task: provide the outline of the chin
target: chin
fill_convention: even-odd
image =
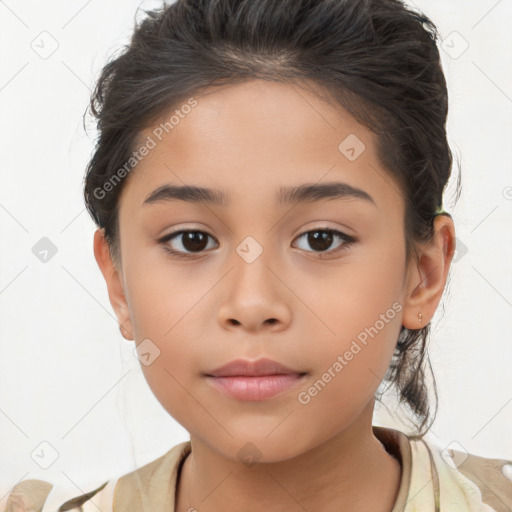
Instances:
[[[269,430],[264,433],[247,431],[238,435],[230,429],[233,439],[223,435],[222,441],[218,440],[208,442],[213,449],[226,458],[238,463],[251,467],[258,463],[265,463],[269,464],[283,462],[298,456],[314,446],[302,445],[298,444],[294,436],[289,432],[274,433],[269,436]]]

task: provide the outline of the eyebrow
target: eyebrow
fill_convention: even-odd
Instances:
[[[291,205],[303,202],[312,202],[330,199],[341,199],[354,198],[364,200],[376,206],[374,199],[365,191],[343,182],[330,182],[326,183],[303,184],[290,187],[280,187],[276,194],[276,203],[280,206]],[[142,205],[166,202],[170,202],[178,200],[194,203],[202,203],[226,207],[229,203],[228,196],[221,190],[208,188],[192,185],[184,185],[180,186],[165,184],[154,190],[145,200]]]

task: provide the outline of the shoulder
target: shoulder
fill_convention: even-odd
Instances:
[[[108,480],[97,486],[93,486],[85,492],[80,492],[76,487],[72,489],[65,489],[44,480],[36,479],[26,479],[18,483],[8,491],[2,490],[0,501],[0,512],[53,512],[59,510],[87,512],[100,509],[104,512],[112,512],[112,499],[117,479]]]
[[[449,446],[443,449],[437,444],[425,441],[432,453],[438,476],[442,480],[440,484],[448,489],[449,484],[455,485],[464,490],[465,494],[479,500],[483,503],[490,506],[495,512],[512,512],[512,459],[500,458],[488,458],[465,451],[461,445],[455,445],[454,449]]]
[[[120,477],[117,486],[115,494],[115,503],[119,510],[128,511],[153,510],[163,510],[174,504],[176,486],[181,465],[191,450],[190,440],[176,445],[160,457]]]
[[[158,502],[169,503],[174,497],[176,480],[180,464],[190,452],[190,440],[176,445],[160,457],[130,472],[105,481],[98,485],[92,485],[85,489],[81,490],[75,487],[66,489],[44,480],[36,479],[29,479],[23,480],[8,490],[0,488],[0,512],[54,512],[58,510],[67,511],[94,512],[113,512],[115,503],[117,510],[152,510],[152,505]]]
[[[512,509],[512,459],[493,458],[489,458],[457,450],[451,450],[451,459],[455,468],[478,487],[482,495],[482,501],[490,505],[498,512],[510,512]]]

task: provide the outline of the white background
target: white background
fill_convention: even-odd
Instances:
[[[96,134],[93,123],[87,118],[88,136],[81,123],[95,79],[113,51],[129,41],[137,8],[151,9],[161,2],[126,0],[82,0],[45,2],[0,0],[0,124],[1,146],[0,231],[1,246],[0,279],[0,489],[4,492],[21,479],[40,478],[79,492],[155,459],[175,444],[188,439],[188,433],[165,412],[149,390],[133,352],[134,343],[122,339],[92,248],[94,227],[82,200],[82,180]],[[444,41],[441,52],[451,100],[448,125],[449,142],[462,167],[462,197],[453,207],[457,163],[443,205],[455,218],[458,248],[447,291],[432,323],[431,358],[439,390],[440,410],[429,437],[443,446],[455,441],[470,452],[484,456],[512,459],[512,240],[512,60],[512,0],[418,0],[414,3],[435,21]],[[49,237],[58,251],[47,263],[40,262],[31,249],[43,237]],[[57,50],[44,60],[31,48],[45,37],[47,49],[52,43],[45,31],[58,42]],[[31,456],[34,450],[48,459],[55,448],[59,457],[47,470],[40,467]],[[379,407],[374,423],[399,428],[401,424]]]

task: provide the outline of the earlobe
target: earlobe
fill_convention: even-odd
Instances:
[[[434,220],[434,235],[431,242],[419,245],[418,257],[415,261],[411,261],[408,271],[407,287],[402,319],[402,325],[409,329],[419,329],[425,327],[433,317],[444,291],[448,273],[455,249],[455,234],[453,222],[450,217],[439,215]],[[421,312],[421,322],[417,321]]]
[[[117,317],[121,334],[128,341],[134,340],[132,325],[120,272],[116,267],[112,259],[107,241],[104,234],[104,228],[95,230],[94,237],[94,253],[96,261],[101,271],[106,283],[110,302],[114,310]]]

